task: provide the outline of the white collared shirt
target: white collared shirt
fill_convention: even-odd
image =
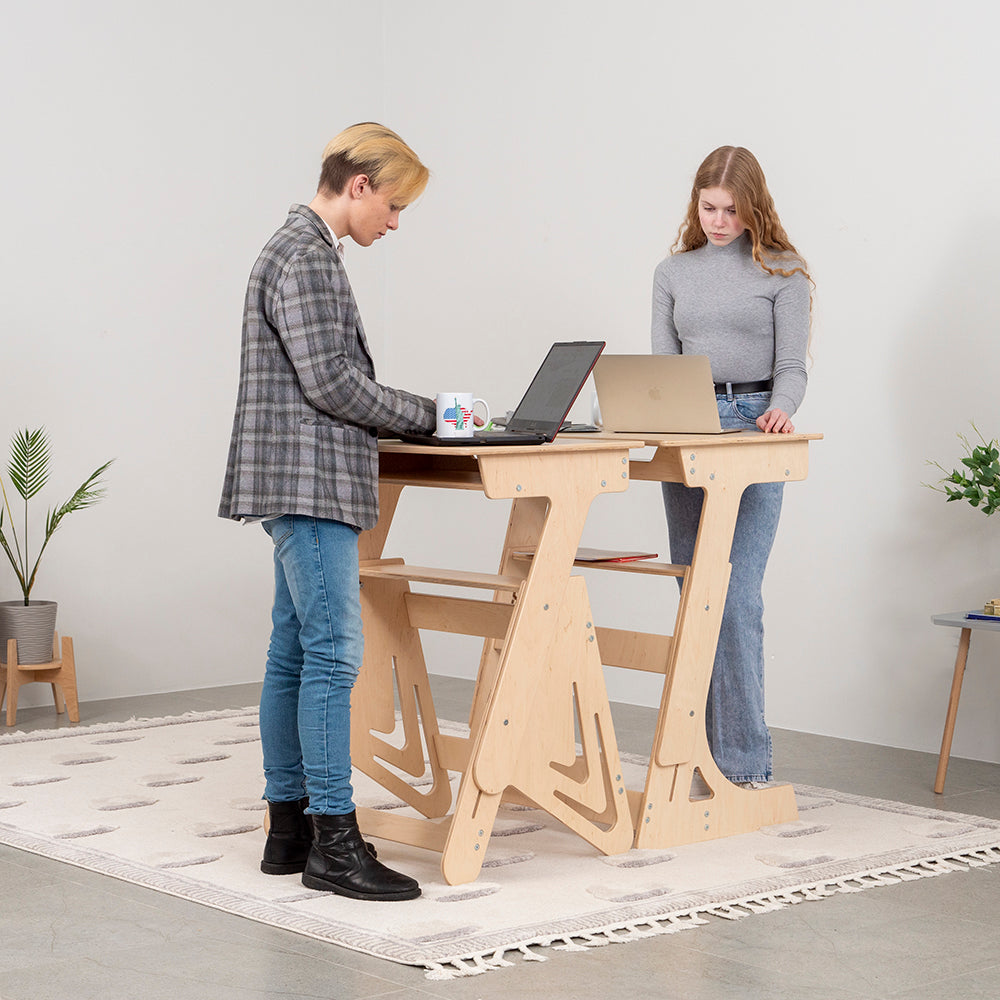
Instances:
[[[334,247],[338,254],[342,263],[345,263],[345,254],[343,242],[338,238],[329,225],[326,220],[322,220],[327,229],[330,234]]]

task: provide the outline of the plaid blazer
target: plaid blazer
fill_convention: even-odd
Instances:
[[[324,222],[309,208],[298,204],[261,252],[249,279],[244,312],[239,390],[219,516],[234,519],[281,514],[301,514],[341,521],[363,530],[373,527],[378,517],[377,481],[378,467],[377,437],[379,430],[429,432],[436,422],[433,400],[378,384],[359,313],[345,270]]]

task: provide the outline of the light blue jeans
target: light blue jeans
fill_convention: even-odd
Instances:
[[[260,706],[260,722],[265,780],[265,798],[270,801],[296,801],[308,795],[310,814],[343,815],[354,810],[351,780],[350,733],[350,697],[362,661],[363,641],[359,591],[358,536],[354,528],[341,522],[298,515],[285,515],[262,523],[274,544],[275,589],[271,635]]]
[[[722,773],[733,782],[770,781],[772,774],[772,746],[764,711],[763,609],[762,590],[763,577],[776,532],[783,496],[783,483],[750,484],[741,499],[730,559],[732,568],[706,709],[707,737],[713,756]],[[703,501],[703,490],[676,483],[662,483],[668,525],[672,563],[690,565]],[[722,428],[755,429],[755,419],[769,409],[770,392],[716,396]]]

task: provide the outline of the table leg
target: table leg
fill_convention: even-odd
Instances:
[[[526,561],[514,559],[514,551],[533,548],[542,532],[548,508],[548,500],[544,497],[526,497],[512,501],[506,536],[498,570],[500,575],[527,577],[530,567]],[[484,642],[469,719],[470,728],[474,733],[480,729],[496,682],[504,640],[487,638]],[[493,601],[508,604],[511,598],[508,592],[496,592]]]
[[[506,640],[482,670],[473,721],[470,762],[457,795],[454,821],[444,851],[442,871],[449,882],[472,880],[478,873],[500,801],[508,788],[521,793],[606,854],[627,851],[633,836],[631,812],[622,773],[584,579],[569,575],[590,504],[598,493],[624,490],[623,456],[611,454],[566,460],[549,459],[542,465],[526,457],[517,464],[500,460],[481,460],[487,496],[517,498],[508,531],[503,566],[509,562],[511,545],[531,547],[535,554],[517,598]],[[582,749],[578,755],[575,742],[578,729]]]
[[[963,680],[971,637],[971,628],[962,628],[961,633],[944,729],[934,789],[935,793],[943,793]]]
[[[362,668],[352,693],[352,764],[427,817],[445,816],[451,803],[451,789],[448,772],[439,757],[437,720],[418,631],[409,622],[406,609],[407,582],[398,580],[365,579],[361,588],[361,603],[366,635]],[[380,559],[402,487],[380,484],[380,520],[373,530],[362,533],[358,541],[361,562]],[[382,738],[396,729],[395,707],[398,701],[404,736],[403,745],[398,747]],[[430,787],[415,788],[395,771],[402,771],[414,778],[431,776]],[[428,760],[423,757],[426,745]]]

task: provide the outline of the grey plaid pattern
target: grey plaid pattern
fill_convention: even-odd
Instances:
[[[378,433],[381,428],[391,432],[429,432],[436,424],[433,400],[378,384],[359,313],[345,270],[322,219],[306,206],[297,205],[265,246],[251,272],[244,311],[240,383],[219,517],[238,519],[278,514],[300,514],[338,520],[365,531],[377,522]]]

